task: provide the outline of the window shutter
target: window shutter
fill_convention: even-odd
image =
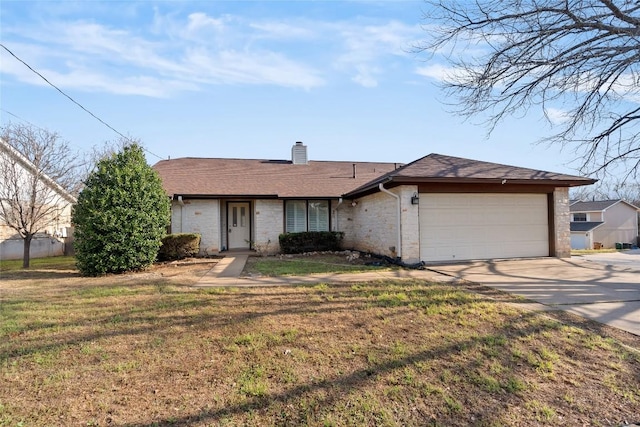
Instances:
[[[309,228],[308,226],[309,231],[329,231],[329,205],[328,201],[324,200],[313,200],[308,203],[309,209]]]
[[[286,228],[285,232],[301,232],[307,230],[306,215],[306,202],[299,200],[289,200],[285,202]]]

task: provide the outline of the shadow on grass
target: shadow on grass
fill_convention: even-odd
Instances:
[[[62,269],[53,269],[31,268],[30,269],[5,271],[0,272],[0,279],[8,281],[17,280],[51,280],[66,279],[82,277],[78,270]]]
[[[315,381],[293,387],[281,393],[270,394],[265,396],[250,398],[245,402],[216,409],[195,411],[189,415],[139,423],[125,423],[120,425],[128,427],[159,426],[188,426],[198,422],[212,423],[217,424],[232,416],[264,410],[275,404],[283,406],[295,407],[301,397],[313,394],[318,397],[314,402],[315,406],[321,408],[331,408],[356,390],[363,389],[371,383],[377,381],[386,374],[425,362],[443,359],[462,352],[466,349],[480,346],[493,340],[498,336],[505,336],[509,341],[557,329],[562,325],[552,321],[542,322],[531,326],[530,321],[539,315],[532,313],[525,313],[517,319],[504,325],[491,333],[452,343],[445,343],[431,350],[419,352],[395,359],[375,364],[332,379]],[[484,405],[490,406],[481,409],[485,416],[482,420],[483,425],[489,425],[493,422],[501,422],[501,414],[509,406],[523,402],[517,393],[500,393],[500,399],[484,400]],[[417,411],[414,425],[441,425],[433,416]],[[468,360],[465,366],[460,367],[462,371],[475,369],[476,360]],[[305,424],[305,419],[292,419],[282,420],[283,425],[300,423]],[[455,425],[467,425],[467,420],[459,418]],[[516,366],[514,371],[529,369],[525,366]],[[503,356],[505,360],[509,357]]]
[[[354,306],[387,308],[452,306],[493,300],[467,294],[462,291],[439,285],[425,286],[421,281],[405,282],[340,285],[315,290],[316,301],[310,300],[291,299],[291,293],[284,290],[270,293],[270,301],[260,301],[258,310],[233,315],[221,316],[214,314],[168,314],[235,304],[260,297],[254,292],[219,290],[211,291],[185,290],[163,283],[150,283],[139,285],[120,284],[91,286],[76,284],[61,288],[56,295],[38,295],[30,297],[7,297],[0,306],[0,318],[19,320],[10,328],[0,328],[11,338],[19,338],[22,333],[51,329],[59,331],[81,327],[89,330],[85,333],[77,332],[73,334],[59,333],[60,339],[47,340],[40,337],[29,340],[23,340],[18,348],[3,350],[0,358],[4,359],[60,349],[70,346],[110,337],[152,334],[169,326],[187,326],[199,329],[221,328],[226,326],[250,322],[266,316],[293,315],[351,312]],[[31,313],[47,312],[59,312],[60,321],[42,321]],[[64,316],[67,311],[85,314],[85,318],[80,320]],[[327,299],[340,298],[328,304]],[[313,287],[301,286],[306,289],[314,291]],[[450,289],[443,297],[443,289]],[[141,298],[149,298],[144,301],[137,301]],[[118,298],[117,305],[112,298]],[[300,299],[309,295],[301,294]]]
[[[216,330],[228,326],[242,324],[246,325],[265,316],[330,314],[351,313],[355,309],[381,308],[389,319],[417,308],[439,310],[447,308],[463,310],[471,304],[494,304],[491,295],[474,296],[449,285],[405,281],[399,282],[362,283],[336,286],[306,286],[289,291],[279,289],[269,293],[269,300],[265,300],[259,291],[215,290],[186,290],[163,284],[88,286],[67,290],[55,296],[6,299],[0,309],[0,317],[19,321],[0,335],[1,365],[8,359],[66,348],[116,336],[160,336],[173,328],[187,326],[197,331]],[[450,342],[444,340],[433,348],[382,362],[372,362],[369,366],[327,379],[305,382],[281,392],[258,397],[249,397],[246,401],[214,409],[194,409],[186,415],[123,425],[132,427],[150,425],[163,426],[190,425],[196,422],[218,423],[229,417],[240,415],[248,411],[265,410],[274,404],[294,405],[300,397],[313,393],[319,406],[330,407],[339,403],[346,394],[362,389],[385,374],[424,362],[434,361],[462,353],[465,349],[478,346],[502,336],[511,341],[557,329],[562,325],[531,312],[524,312],[484,334]],[[514,401],[520,401],[518,394],[507,394],[485,402],[485,413],[492,413],[492,419],[499,420],[501,412]],[[60,320],[37,321],[32,314],[48,311],[60,314]],[[245,305],[253,308],[235,313],[206,309]],[[418,424],[427,425],[434,420],[427,414],[418,414]],[[79,320],[67,319],[64,314],[71,311],[84,314]],[[476,361],[468,360],[461,370],[472,370]],[[36,331],[33,338],[25,339],[21,334]],[[511,364],[509,354],[501,355],[505,364]],[[594,334],[604,332],[592,324]],[[515,365],[514,372],[529,368]],[[640,382],[640,371],[635,371],[636,379]],[[291,425],[305,420],[291,419]]]

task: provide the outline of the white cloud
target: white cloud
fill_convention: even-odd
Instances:
[[[250,20],[238,15],[212,15],[197,10],[184,16],[174,9],[163,14],[155,7],[152,21],[146,26],[127,26],[114,20],[109,25],[95,21],[52,19],[46,24],[23,29],[23,44],[40,52],[30,57],[28,62],[38,69],[44,70],[63,87],[118,93],[133,93],[147,96],[166,97],[179,90],[193,90],[199,86],[210,84],[254,84],[309,89],[327,84],[327,75],[332,69],[348,75],[353,82],[364,87],[376,87],[391,67],[398,67],[398,61],[405,61],[412,43],[423,33],[420,27],[392,21],[376,24],[357,18],[351,21],[329,22],[299,18]],[[19,80],[34,83],[36,79],[15,67],[3,67],[1,72],[18,76]]]
[[[219,31],[224,29],[224,19],[212,18],[205,14],[200,12],[196,13],[193,13],[188,16],[188,23],[186,29],[189,31],[198,31],[204,29],[213,29]]]
[[[201,48],[192,50],[188,53],[185,59],[192,77],[200,82],[238,84],[272,84],[289,87],[298,87],[309,89],[324,84],[323,79],[313,70],[299,64],[279,54],[271,52],[242,52],[229,50],[213,54]]]
[[[438,81],[443,81],[452,75],[454,70],[450,67],[445,66],[441,64],[428,65],[430,66],[418,67],[415,72],[419,75],[437,80]]]
[[[571,119],[570,113],[568,111],[556,108],[548,107],[544,111],[547,118],[551,124],[556,125],[563,124]]]
[[[420,27],[409,25],[396,21],[392,21],[381,25],[360,25],[356,22],[349,22],[343,23],[335,29],[342,39],[342,53],[337,59],[335,63],[336,68],[343,70],[349,70],[354,74],[353,81],[366,87],[374,87],[378,84],[373,75],[383,75],[383,70],[390,66],[389,62],[395,57],[406,57],[415,41],[421,32]]]
[[[265,38],[282,39],[290,39],[297,40],[314,38],[315,34],[313,31],[306,27],[280,22],[266,21],[268,22],[249,23],[249,27],[259,31],[259,37]]]
[[[379,70],[372,68],[368,68],[364,66],[358,66],[357,69],[358,73],[351,80],[364,87],[369,88],[378,87],[378,82],[374,75],[379,74]]]

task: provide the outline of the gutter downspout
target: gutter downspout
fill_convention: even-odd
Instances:
[[[177,195],[177,200],[181,207],[181,218],[180,231],[181,233],[184,232],[183,230],[184,216],[184,209],[185,203],[184,205],[183,199],[181,195]]]
[[[343,202],[343,198],[341,197],[340,196],[338,203],[335,208],[336,216],[335,227],[335,231],[340,231],[339,226],[339,214],[338,209]]]
[[[379,183],[378,187],[380,191],[385,193],[395,198],[397,202],[397,249],[396,254],[397,252],[397,258],[402,258],[402,249],[401,224],[401,213],[400,196],[393,193],[384,187],[383,183]]]

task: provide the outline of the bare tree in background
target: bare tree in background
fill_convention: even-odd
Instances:
[[[80,164],[80,175],[82,178],[83,183],[100,161],[113,156],[124,149],[127,146],[133,144],[137,144],[142,147],[143,145],[141,141],[137,138],[129,137],[122,137],[118,139],[110,141],[106,141],[99,145],[93,145],[90,150],[84,153],[83,160]]]
[[[629,183],[621,184],[609,181],[602,181],[592,186],[575,187],[570,190],[571,199],[586,201],[595,200],[607,200],[622,199],[640,208],[640,183],[630,184]]]
[[[17,231],[24,241],[23,267],[28,269],[30,262],[30,248],[33,237],[39,232],[54,224],[61,210],[66,208],[75,201],[74,195],[79,191],[81,183],[79,174],[77,155],[72,152],[67,143],[61,140],[58,134],[30,126],[9,124],[1,129],[0,136],[0,223]]]
[[[447,94],[452,96],[459,108],[458,113],[466,117],[485,117],[490,131],[506,116],[525,113],[532,107],[541,108],[551,122],[551,112],[563,111],[559,131],[544,141],[563,144],[564,149],[573,150],[581,172],[601,177],[612,171],[623,180],[637,181],[640,158],[639,122],[640,112],[640,2],[633,0],[446,0],[434,1],[428,0],[425,18],[430,36],[417,50],[437,55],[444,54],[453,68],[443,83]]]

